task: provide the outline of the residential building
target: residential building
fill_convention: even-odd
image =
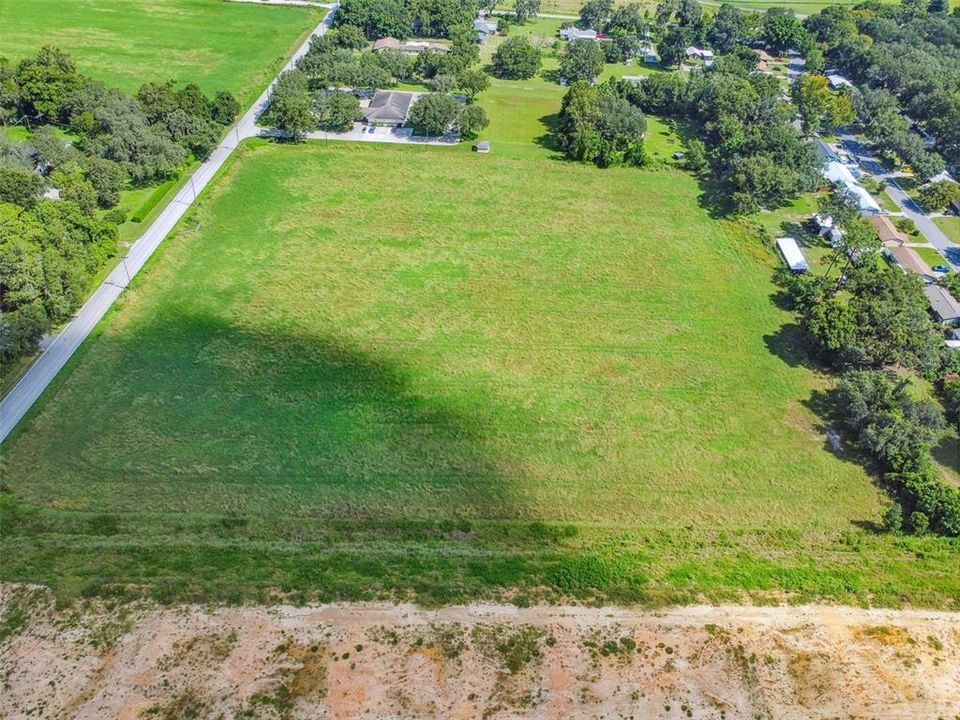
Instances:
[[[888,247],[901,246],[905,244],[908,240],[907,236],[896,228],[892,221],[887,217],[879,215],[873,215],[866,218],[874,228],[882,244]]]
[[[949,325],[956,325],[960,320],[960,304],[947,289],[939,285],[931,284],[923,288],[924,295],[926,296],[934,316],[939,322]]]
[[[853,87],[853,84],[843,76],[838,74],[830,74],[826,76],[832,89],[837,90],[846,87]]]
[[[598,34],[596,30],[590,29],[580,29],[572,26],[570,27],[562,28],[559,32],[561,38],[568,41],[583,40],[598,40]]]
[[[918,275],[928,284],[934,282],[934,277],[933,272],[916,251],[909,247],[905,246],[896,246],[892,247],[885,247],[883,251],[885,255],[893,260],[904,272]]]
[[[685,52],[688,59],[698,59],[703,61],[712,63],[714,59],[714,54],[711,50],[697,48],[693,46],[689,46]]]
[[[405,54],[416,55],[425,50],[443,53],[448,53],[451,49],[447,46],[439,43],[426,41],[401,41],[393,37],[386,37],[377,40],[373,46],[373,51],[380,52],[387,49],[399,51]]]
[[[473,22],[473,27],[477,34],[477,38],[480,43],[483,43],[488,37],[496,34],[498,30],[498,23],[496,20],[488,19],[484,17],[479,17]]]
[[[825,178],[835,185],[843,187],[854,196],[863,214],[868,215],[881,214],[881,209],[879,205],[866,189],[859,185],[848,167],[835,160],[827,163],[823,174]]]
[[[361,109],[364,118],[369,124],[386,125],[401,125],[406,122],[411,106],[420,93],[393,91],[382,91],[378,90],[367,107]]]

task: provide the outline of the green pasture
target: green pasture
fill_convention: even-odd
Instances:
[[[14,61],[34,53],[43,45],[54,45],[70,52],[81,72],[132,93],[144,82],[174,79],[180,83],[195,82],[208,94],[223,89],[233,92],[246,107],[281,68],[286,57],[319,22],[326,10],[291,6],[269,7],[211,0],[31,0],[0,0],[0,56]]]
[[[889,537],[873,531],[886,502],[858,458],[826,449],[822,376],[806,364],[790,314],[773,304],[772,255],[741,226],[712,218],[701,206],[701,187],[680,171],[606,170],[535,157],[483,156],[441,148],[323,144],[280,146],[257,142],[247,144],[99,330],[21,433],[3,447],[5,492],[0,495],[0,579],[46,582],[64,595],[149,593],[162,599],[341,598],[413,598],[430,603],[483,597],[663,603],[755,598],[949,606],[959,596],[956,541]]]

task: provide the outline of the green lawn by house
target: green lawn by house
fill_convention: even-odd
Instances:
[[[827,452],[818,408],[825,381],[805,365],[789,315],[771,303],[773,256],[737,224],[715,219],[699,208],[697,183],[679,171],[604,170],[541,158],[482,156],[441,148],[322,144],[276,146],[257,141],[247,145],[83,351],[24,432],[4,447],[6,489],[0,497],[0,579],[47,582],[63,593],[149,591],[161,598],[249,599],[277,590],[299,598],[412,598],[440,602],[487,596],[593,598],[651,603],[760,597],[942,605],[957,597],[956,542],[931,537],[891,538],[863,529],[878,518],[886,501],[855,459]],[[388,167],[393,181],[371,184]]]
[[[944,264],[945,259],[939,251],[932,247],[919,246],[921,247],[915,247],[914,249],[927,265],[931,267],[935,265]]]
[[[960,217],[952,216],[946,216],[934,219],[935,224],[946,234],[951,241],[960,244]]]
[[[234,93],[246,107],[281,67],[286,56],[318,23],[326,10],[291,6],[269,7],[209,0],[31,0],[0,0],[0,56],[14,61],[36,52],[42,45],[54,45],[70,51],[81,72],[132,93],[144,82],[174,79],[181,83],[195,82],[208,94],[224,88]]]

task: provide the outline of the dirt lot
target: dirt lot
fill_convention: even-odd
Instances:
[[[428,611],[405,605],[368,604],[226,608],[86,604],[56,611],[44,590],[8,585],[0,590],[0,670],[4,685],[0,698],[0,718],[595,718],[945,718],[960,718],[960,614],[926,611],[865,610],[842,607],[687,607],[658,612],[608,608],[473,606]]]

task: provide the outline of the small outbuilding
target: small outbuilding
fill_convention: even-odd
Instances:
[[[485,141],[478,141],[472,145],[472,151],[479,153],[489,153],[491,148],[491,142],[483,140]]]
[[[562,28],[559,32],[561,38],[568,41],[585,40],[598,40],[598,34],[596,30],[590,29],[582,29],[570,26],[572,27]]]
[[[807,261],[795,239],[791,237],[780,237],[775,240],[776,244],[788,267],[794,272],[804,272],[810,269]]]

